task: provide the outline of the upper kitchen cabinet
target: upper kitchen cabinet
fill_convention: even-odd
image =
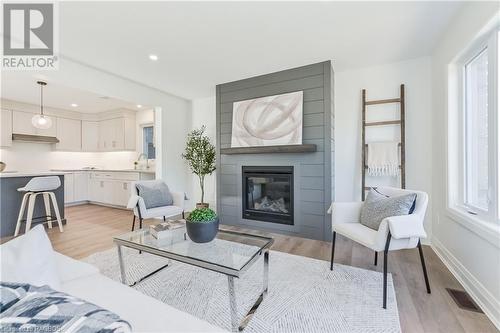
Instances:
[[[87,121],[83,120],[82,123],[82,151],[91,152],[95,152],[100,150],[99,146],[100,138],[99,132],[100,124],[98,121]]]
[[[51,116],[47,117],[52,119],[52,126],[47,129],[38,129],[33,126],[31,120],[35,114],[30,112],[25,112],[16,110],[12,112],[12,133],[17,134],[39,135],[46,136],[57,136],[57,125],[56,118]]]
[[[57,128],[56,135],[60,142],[56,144],[56,150],[69,151],[82,151],[82,122],[79,120],[64,118],[57,118]]]
[[[1,109],[0,120],[0,146],[3,147],[10,147],[12,144],[12,111],[10,110]]]
[[[136,136],[135,121],[135,117],[129,116],[123,116],[121,117],[113,118],[100,121],[99,126],[99,151],[112,151],[131,150],[135,150],[135,140]]]

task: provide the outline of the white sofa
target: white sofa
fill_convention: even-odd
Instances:
[[[134,332],[225,332],[225,331],[191,315],[176,309],[162,302],[138,292],[134,289],[101,275],[97,268],[89,264],[75,260],[52,250],[49,240],[49,249],[40,249],[40,247],[47,247],[45,240],[33,240],[33,237],[46,237],[43,227],[38,226],[27,233],[37,233],[41,235],[30,235],[32,239],[22,239],[25,235],[19,237],[0,246],[0,253],[2,257],[1,270],[2,282],[24,282],[34,284],[35,273],[23,280],[22,274],[27,274],[28,270],[22,267],[26,259],[40,258],[41,266],[36,263],[29,268],[38,271],[42,275],[47,276],[54,272],[42,272],[47,269],[55,269],[55,274],[50,278],[48,283],[41,282],[37,284],[48,284],[55,289],[83,299],[115,313],[125,320],[129,322]],[[35,243],[39,249],[32,256],[28,253],[20,254],[19,248],[35,248]],[[22,271],[16,275],[6,271],[11,269]],[[55,285],[49,281],[56,279]],[[22,244],[28,240],[31,244]]]

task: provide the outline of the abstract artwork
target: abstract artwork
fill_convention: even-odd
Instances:
[[[248,100],[240,101],[233,103],[233,111],[232,134],[231,147],[241,147],[264,146],[285,145],[302,144],[303,93],[302,91],[270,96]]]

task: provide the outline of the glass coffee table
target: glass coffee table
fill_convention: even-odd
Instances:
[[[126,268],[122,254],[122,247],[126,247],[205,269],[217,272],[226,275],[228,280],[229,302],[231,317],[231,326],[233,331],[240,331],[244,329],[263,300],[268,290],[269,258],[269,249],[274,240],[271,238],[237,232],[220,230],[213,241],[201,244],[192,242],[189,238],[185,237],[176,241],[169,239],[159,240],[152,236],[149,230],[142,229],[119,236],[113,239],[118,251],[121,279],[122,284],[127,284],[125,272]],[[241,321],[238,319],[234,283],[234,278],[240,278],[260,257],[264,257],[263,284],[263,289],[253,306]],[[155,271],[151,272],[129,285],[132,286],[168,267],[168,263]]]

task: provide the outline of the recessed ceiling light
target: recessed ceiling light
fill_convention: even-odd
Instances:
[[[158,56],[154,54],[150,54],[149,57],[149,59],[153,61],[157,61],[158,60]]]
[[[78,104],[74,103],[72,103],[71,106],[74,107],[78,107]]]
[[[137,108],[142,108],[142,105],[138,104],[137,105],[136,104]]]

